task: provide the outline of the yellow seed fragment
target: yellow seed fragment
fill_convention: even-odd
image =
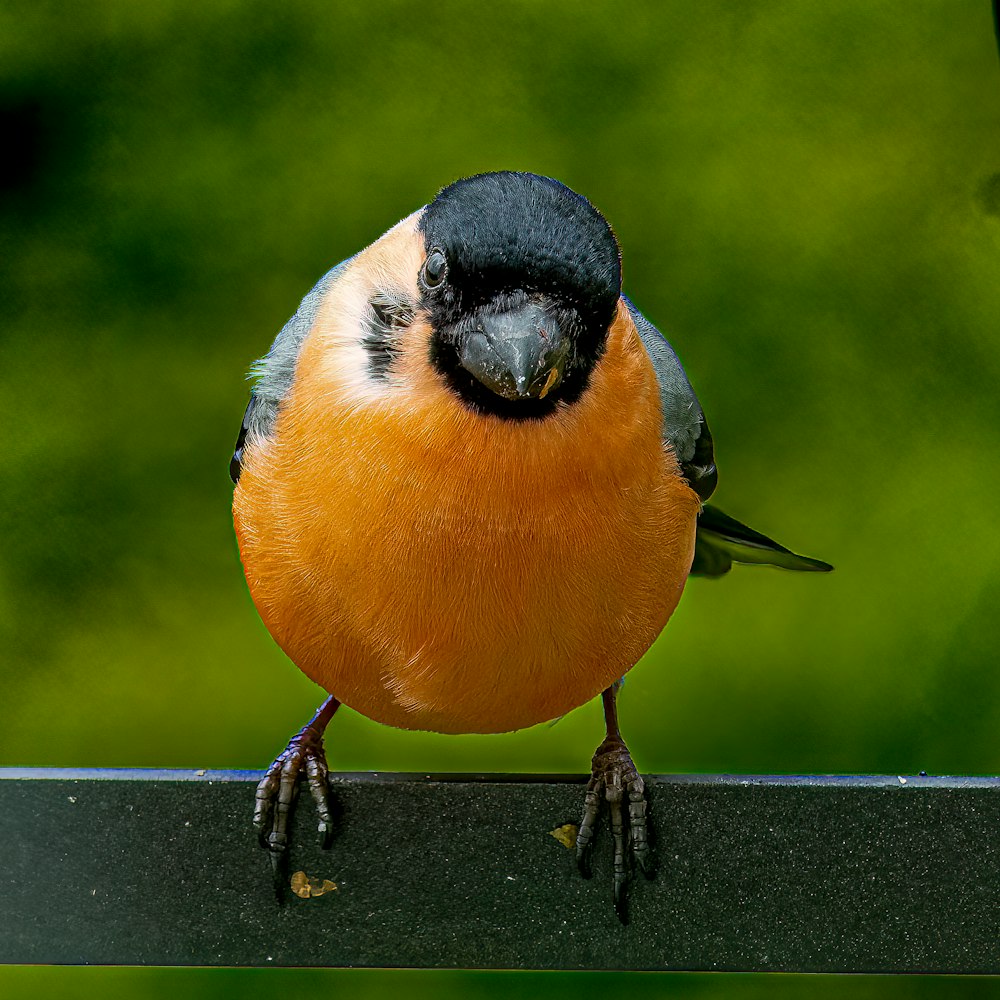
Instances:
[[[552,368],[542,389],[539,394],[539,398],[543,399],[553,387],[559,376],[559,372],[557,368]]]
[[[293,892],[301,898],[308,898],[321,896],[328,892],[335,891],[339,888],[336,883],[328,879],[321,880],[309,876],[303,871],[297,871],[291,876],[290,885]]]
[[[550,835],[565,847],[571,849],[575,848],[577,839],[578,827],[574,824],[568,823],[550,831]]]

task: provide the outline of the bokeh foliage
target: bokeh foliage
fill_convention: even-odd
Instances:
[[[623,727],[641,769],[653,771],[992,773],[1000,768],[1000,673],[995,669],[1000,540],[995,524],[1000,475],[1000,71],[987,0],[677,1],[633,5],[271,2],[33,3],[0,5],[0,115],[9,144],[0,173],[3,465],[0,477],[0,764],[262,767],[321,697],[273,646],[247,598],[231,531],[227,464],[246,398],[245,372],[317,277],[459,176],[504,167],[554,175],[589,197],[607,214],[623,245],[626,290],[671,339],[687,366],[713,426],[721,471],[718,505],[796,549],[837,564],[829,578],[740,568],[724,581],[694,581],[666,633],[631,676],[622,698]],[[602,731],[593,704],[551,727],[500,737],[447,737],[391,731],[347,712],[331,730],[331,763],[342,769],[582,771]],[[179,988],[207,996],[286,990],[501,992],[576,996],[581,977],[294,973],[21,972],[0,973],[0,990],[164,997]],[[842,980],[630,978],[637,994],[781,996],[840,992]],[[922,995],[958,984],[853,981],[852,995]]]

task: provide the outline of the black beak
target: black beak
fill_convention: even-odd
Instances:
[[[483,385],[497,395],[508,400],[543,399],[561,380],[570,349],[570,341],[563,333],[555,316],[540,304],[528,303],[518,308],[497,314],[481,314],[475,325],[463,338],[459,352],[459,363]]]

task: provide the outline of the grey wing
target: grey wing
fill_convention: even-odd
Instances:
[[[822,561],[798,555],[705,502],[715,489],[717,478],[712,439],[700,405],[677,356],[662,334],[625,298],[626,303],[643,344],[652,362],[659,386],[663,415],[663,438],[673,448],[685,477],[704,503],[698,517],[694,558],[690,574],[700,576],[722,576],[730,570],[734,562],[770,565],[800,571],[827,572],[833,567]]]
[[[663,424],[662,438],[672,447],[686,480],[703,502],[711,496],[716,486],[717,478],[712,437],[701,406],[671,345],[655,326],[647,320],[631,301],[623,296],[641,340],[651,360],[659,385]]]
[[[305,297],[292,317],[281,329],[266,356],[254,363],[250,372],[256,379],[244,417],[230,464],[230,474],[234,484],[238,482],[242,465],[243,449],[248,436],[265,437],[271,433],[281,403],[291,388],[300,349],[315,320],[320,304],[330,288],[341,275],[351,260],[347,259],[328,271]]]

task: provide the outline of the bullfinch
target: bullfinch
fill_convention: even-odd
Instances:
[[[701,406],[674,351],[660,332],[622,295],[620,249],[608,222],[589,201],[553,179],[522,172],[492,172],[457,181],[363,250],[322,276],[261,360],[232,461],[235,528],[250,593],[268,630],[293,663],[331,695],[268,769],[257,790],[254,823],[278,870],[286,856],[290,816],[301,775],[308,780],[325,846],[332,832],[323,733],[341,703],[387,726],[447,733],[500,733],[556,719],[600,694],[607,733],[594,756],[575,847],[583,874],[604,801],[613,837],[613,900],[624,920],[625,890],[633,866],[651,873],[644,786],[617,725],[616,697],[620,680],[654,642],[675,609],[689,575],[722,576],[736,561],[823,572],[829,564],[799,556],[706,503],[717,481],[712,439]]]

